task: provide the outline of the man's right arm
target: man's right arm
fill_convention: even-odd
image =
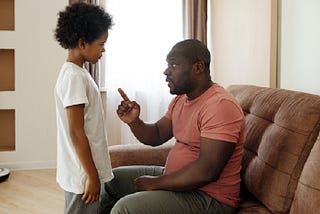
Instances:
[[[141,142],[147,145],[156,146],[160,145],[169,140],[173,136],[171,120],[167,119],[168,118],[163,117],[157,122],[152,124],[148,124],[143,121],[139,118],[140,112],[140,105],[134,101],[130,101],[130,100],[122,89],[118,89],[119,92],[123,100],[119,106],[118,105],[117,113],[120,119],[124,122],[128,124],[131,130],[137,139]]]
[[[153,124],[148,124],[143,121],[139,118],[128,124],[132,132],[139,141],[147,145],[156,146],[161,145],[173,137],[171,120],[168,119],[164,117],[163,116],[160,120]]]

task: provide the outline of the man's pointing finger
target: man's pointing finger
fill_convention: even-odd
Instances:
[[[130,101],[130,100],[127,96],[125,92],[120,88],[118,88],[118,91],[121,96],[122,97],[124,101]]]

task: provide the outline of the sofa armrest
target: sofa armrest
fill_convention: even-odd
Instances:
[[[113,168],[120,166],[133,165],[155,165],[164,166],[168,153],[174,144],[171,143],[166,143],[162,145],[157,147],[148,146],[143,144],[131,144],[117,145],[113,145],[109,147],[109,151],[111,162]]]

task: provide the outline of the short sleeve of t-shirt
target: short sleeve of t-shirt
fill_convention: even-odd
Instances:
[[[171,101],[169,105],[166,114],[165,112],[165,117],[168,119],[172,120],[172,113],[175,103],[178,101],[179,97],[180,96],[175,96],[177,97],[174,97]]]
[[[61,98],[63,105],[64,108],[69,106],[81,104],[88,104],[88,99],[86,93],[86,86],[85,79],[83,76],[75,74],[74,72],[71,73],[66,75],[61,85]],[[80,72],[82,71],[78,71],[76,72]]]
[[[202,115],[201,122],[202,120],[201,135],[203,137],[222,140],[230,142],[237,142],[239,138],[239,135],[242,129],[243,121],[243,115],[241,111],[235,104],[235,103],[227,99],[222,99],[217,102],[216,107],[214,110],[211,108],[206,108],[205,112]]]

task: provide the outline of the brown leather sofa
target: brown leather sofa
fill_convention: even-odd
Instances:
[[[246,116],[246,130],[247,136],[244,148],[242,175],[241,201],[238,213],[243,214],[264,214],[277,213],[300,214],[313,214],[320,213],[320,138],[319,134],[320,124],[320,96],[282,89],[274,89],[249,85],[233,85],[227,88],[238,100]],[[132,145],[119,145],[110,147],[110,155],[113,167],[124,165],[145,164],[150,165],[164,165],[166,156],[172,145],[168,144],[155,148],[138,144]]]

